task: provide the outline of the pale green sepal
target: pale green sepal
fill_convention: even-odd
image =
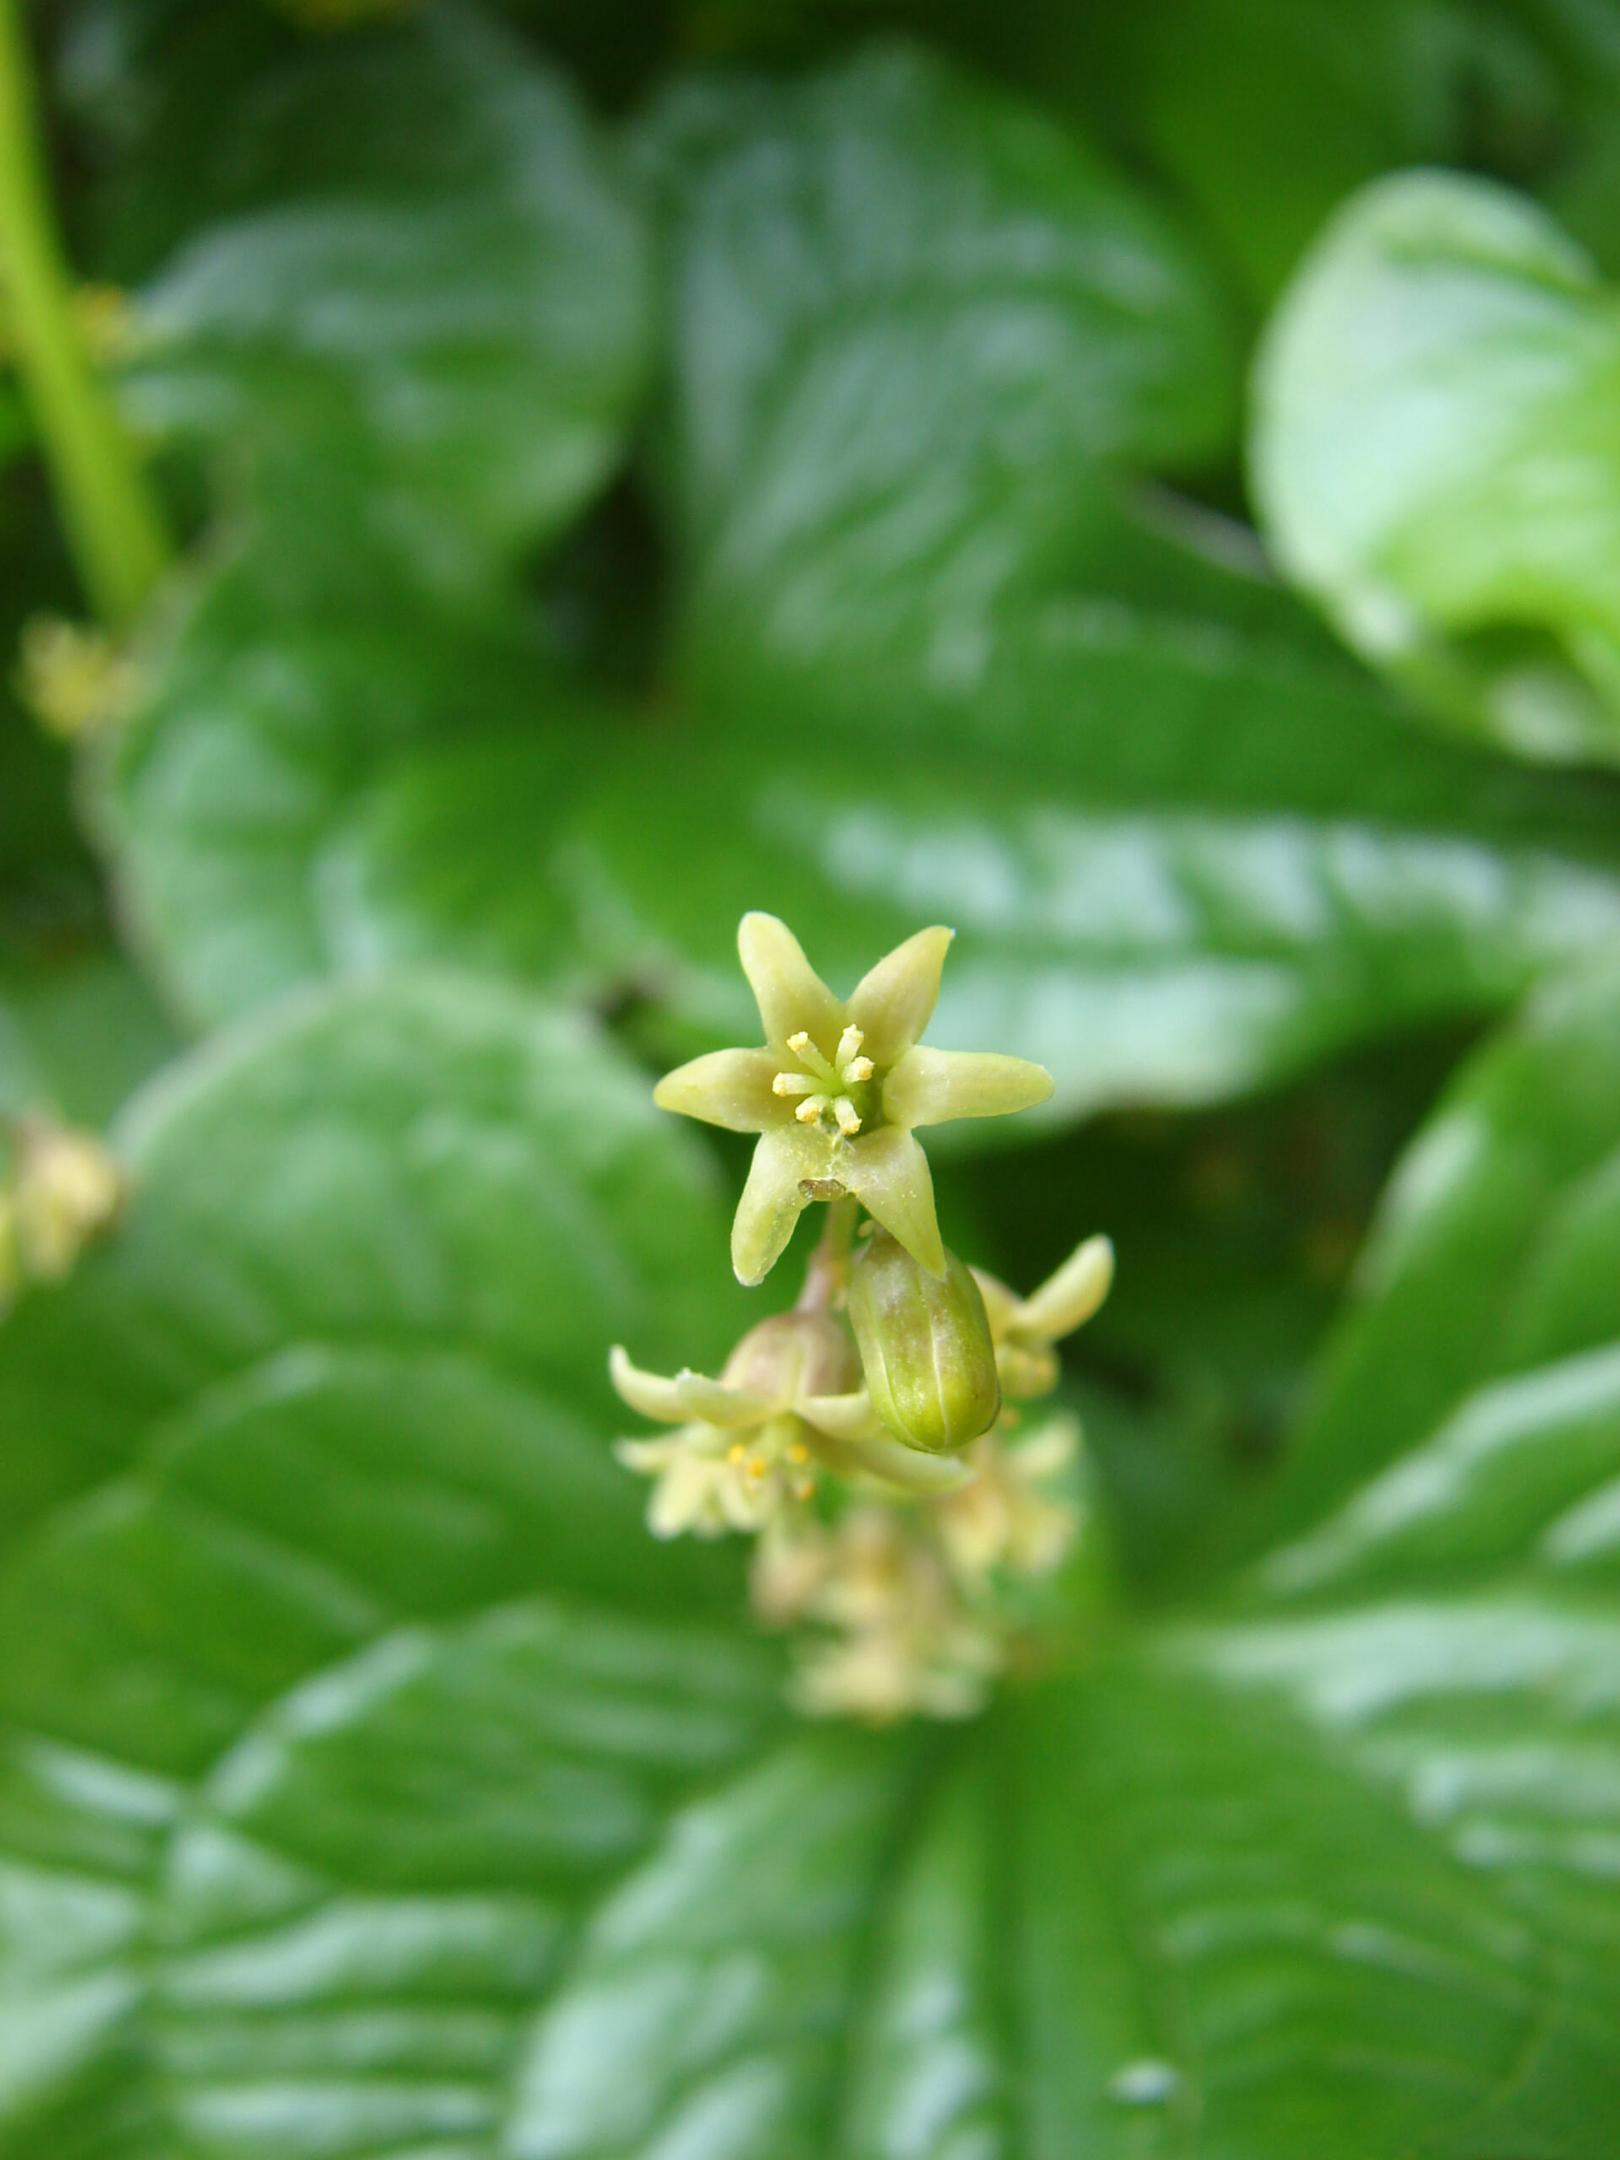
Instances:
[[[932,1015],[938,997],[942,967],[955,932],[941,925],[919,930],[875,964],[860,982],[849,1001],[849,1017],[864,1035],[863,1049],[880,1068],[892,1065],[920,1037]]]
[[[939,1229],[929,1166],[921,1146],[908,1131],[891,1124],[864,1136],[843,1155],[836,1173],[878,1223],[892,1235],[925,1270],[938,1277],[945,1275],[945,1253]]]
[[[755,910],[743,916],[737,933],[740,962],[757,1003],[767,1044],[783,1047],[797,1032],[806,1031],[825,1056],[831,1052],[846,1022],[845,1009],[812,968],[793,932],[776,916]]]
[[[961,1052],[917,1046],[907,1051],[887,1077],[883,1091],[884,1113],[895,1123],[906,1127],[927,1126],[956,1119],[1007,1115],[1045,1102],[1053,1092],[1053,1078],[1041,1065],[1013,1056],[988,1052]]]
[[[812,1196],[802,1190],[802,1180],[826,1177],[831,1145],[824,1134],[794,1122],[761,1133],[733,1223],[731,1248],[734,1270],[740,1282],[751,1287],[764,1279],[790,1240],[800,1214]]]
[[[661,1108],[734,1131],[759,1133],[781,1120],[784,1108],[771,1087],[779,1061],[766,1049],[731,1048],[702,1055],[675,1069],[656,1084],[653,1101]]]
[[[609,1366],[611,1383],[623,1401],[642,1416],[665,1423],[678,1424],[688,1422],[691,1414],[682,1406],[677,1382],[672,1378],[648,1372],[634,1365],[623,1346],[615,1344],[610,1352]]]
[[[776,1406],[765,1398],[748,1391],[736,1389],[686,1368],[676,1377],[675,1387],[687,1418],[723,1428],[745,1428],[759,1425],[769,1418]]]
[[[1109,1238],[1095,1235],[1085,1240],[1057,1271],[1024,1300],[1017,1319],[1021,1330],[1047,1342],[1054,1342],[1074,1332],[1097,1312],[1108,1295],[1114,1272],[1114,1252]]]
[[[959,1489],[975,1476],[974,1466],[958,1458],[928,1454],[883,1435],[850,1440],[835,1439],[818,1430],[811,1434],[811,1444],[818,1458],[837,1475],[847,1477],[862,1472],[900,1489],[919,1495],[942,1495]]]
[[[859,1389],[842,1395],[815,1395],[802,1398],[796,1406],[801,1417],[820,1431],[840,1441],[853,1442],[881,1434],[881,1425],[865,1390]]]

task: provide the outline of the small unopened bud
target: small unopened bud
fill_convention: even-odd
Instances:
[[[999,1412],[1001,1397],[994,1348],[982,1294],[969,1268],[948,1250],[943,1278],[928,1273],[888,1232],[878,1231],[856,1255],[851,1272],[848,1306],[873,1407],[890,1430],[907,1445],[933,1454],[958,1450],[989,1428]]]
[[[56,1281],[66,1276],[84,1245],[114,1223],[124,1198],[124,1179],[116,1163],[90,1134],[40,1121],[25,1123],[20,1136],[20,1165],[12,1196],[14,1236],[23,1271],[35,1280]]]
[[[839,1396],[859,1386],[859,1362],[847,1327],[830,1313],[789,1312],[764,1320],[745,1333],[728,1358],[721,1374],[726,1386],[776,1402],[790,1402],[813,1396]]]

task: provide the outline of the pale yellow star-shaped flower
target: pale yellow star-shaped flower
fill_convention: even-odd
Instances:
[[[914,1129],[959,1118],[1008,1114],[1040,1103],[1052,1093],[1052,1078],[1039,1064],[1003,1054],[945,1051],[919,1045],[936,1001],[943,962],[954,932],[938,925],[919,931],[874,965],[846,1001],[839,1000],[814,971],[794,935],[778,917],[756,911],[743,917],[738,938],[740,960],[759,1008],[765,1044],[701,1055],[663,1078],[654,1094],[660,1107],[759,1138],[733,1226],[732,1259],[739,1280],[760,1283],[786,1247],[801,1212],[810,1202],[852,1196],[932,1274],[943,1275],[945,1266],[929,1167]]]

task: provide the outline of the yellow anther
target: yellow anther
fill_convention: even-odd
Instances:
[[[807,1478],[796,1483],[793,1489],[794,1497],[800,1501],[807,1501],[812,1497],[816,1489],[814,1480]]]
[[[861,1130],[862,1121],[849,1097],[840,1095],[833,1106],[836,1119],[840,1132],[851,1138]]]
[[[825,1094],[817,1093],[809,1096],[797,1106],[795,1113],[797,1120],[807,1125],[812,1125],[818,1122],[822,1114],[830,1105]]]
[[[816,1086],[814,1079],[803,1073],[778,1072],[772,1082],[773,1092],[780,1097],[802,1096],[809,1094]]]
[[[858,1084],[871,1080],[874,1074],[875,1068],[871,1059],[863,1055],[853,1059],[843,1067],[842,1078],[849,1084]]]
[[[861,1029],[852,1024],[845,1028],[840,1038],[834,1057],[834,1065],[842,1072],[860,1053],[864,1037]]]
[[[734,1466],[740,1466],[747,1458],[747,1450],[743,1442],[732,1443],[727,1455],[728,1462]]]
[[[760,1480],[766,1475],[767,1465],[762,1457],[756,1455],[749,1458],[747,1462],[747,1474],[751,1479]]]
[[[787,1047],[802,1058],[814,1047],[807,1031],[799,1031],[788,1039]]]
[[[796,1466],[809,1461],[809,1451],[802,1442],[794,1442],[785,1451],[787,1460]]]

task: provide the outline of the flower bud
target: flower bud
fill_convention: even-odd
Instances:
[[[998,1414],[1001,1398],[994,1348],[982,1294],[969,1268],[948,1250],[943,1278],[928,1273],[888,1232],[877,1231],[858,1253],[852,1265],[848,1302],[871,1402],[885,1425],[908,1446],[933,1454],[959,1449],[988,1429]]]
[[[860,1377],[855,1348],[845,1324],[829,1313],[789,1312],[763,1320],[745,1334],[728,1357],[722,1373],[723,1385],[776,1402],[791,1402],[814,1396],[836,1396],[858,1387]]]

